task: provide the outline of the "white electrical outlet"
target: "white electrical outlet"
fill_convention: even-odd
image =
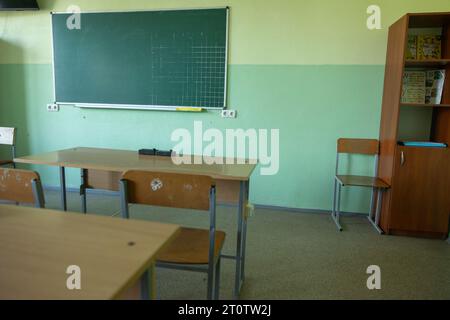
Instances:
[[[223,110],[222,113],[222,117],[225,118],[235,118],[237,117],[237,113],[236,110]]]
[[[47,111],[50,112],[59,112],[59,105],[55,104],[47,104]]]

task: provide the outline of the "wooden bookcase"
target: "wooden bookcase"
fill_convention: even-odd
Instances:
[[[415,13],[405,15],[390,27],[389,32],[380,133],[380,158],[378,170],[378,176],[392,186],[383,198],[380,226],[387,234],[391,234],[440,238],[447,238],[449,233],[450,207],[450,148],[431,148],[407,147],[398,145],[399,140],[444,142],[450,145],[450,13]],[[426,104],[407,104],[401,102],[403,76],[404,70],[413,68],[430,69],[446,69],[446,76],[441,104],[434,105]],[[412,29],[432,29],[442,29],[442,59],[430,60],[406,60],[406,53],[408,42],[408,36]]]

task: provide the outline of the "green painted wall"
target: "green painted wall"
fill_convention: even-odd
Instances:
[[[237,64],[374,64],[384,64],[387,39],[387,27],[407,12],[448,11],[450,7],[448,0],[279,0],[102,0],[38,0],[42,10],[38,12],[28,12],[0,13],[0,63],[51,63],[51,29],[49,11],[65,11],[71,5],[78,5],[83,11],[132,10],[163,8],[185,8],[227,6],[231,6],[230,53],[230,64]],[[382,11],[382,22],[383,30],[369,31],[366,27],[367,7],[374,4],[379,5]]]
[[[369,31],[366,27],[366,9],[373,1],[359,0],[336,1],[332,0],[263,1],[251,0],[215,1],[151,1],[147,0],[109,1],[82,1],[48,0],[39,2],[43,10],[38,13],[0,13],[0,125],[19,127],[19,151],[21,155],[79,146],[122,148],[134,150],[143,147],[171,148],[170,133],[177,128],[192,128],[194,120],[202,120],[205,127],[230,128],[280,128],[280,170],[277,176],[261,176],[256,171],[251,184],[251,201],[259,204],[316,209],[329,209],[331,205],[333,176],[335,159],[335,142],[338,137],[378,137],[387,35],[387,26],[407,12],[420,11],[449,11],[448,1],[384,0],[377,1],[382,10],[383,30]],[[230,107],[238,111],[238,119],[222,120],[217,113],[191,114],[166,112],[95,110],[83,110],[70,107],[64,108],[58,113],[48,113],[45,107],[53,98],[50,27],[49,11],[63,11],[71,4],[77,4],[84,10],[127,10],[153,8],[205,7],[228,5],[232,8],[230,43]],[[368,209],[368,193],[358,190],[343,193],[344,210],[364,212]],[[58,180],[55,168],[38,167],[46,185],[58,185]],[[373,163],[358,158],[351,162],[362,174],[370,171]],[[78,171],[71,171],[69,182],[71,186],[78,186]]]

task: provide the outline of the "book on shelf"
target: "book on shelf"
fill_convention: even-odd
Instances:
[[[405,70],[403,78],[402,96],[401,103],[420,104],[441,104],[445,78],[445,70]]]
[[[416,60],[417,58],[417,36],[415,35],[409,35],[408,37],[408,41],[406,55],[406,59],[409,60]]]
[[[426,91],[425,104],[441,104],[444,85],[445,77],[445,70],[428,70],[426,78]]]
[[[425,104],[426,88],[426,75],[424,71],[417,71],[405,70],[403,77],[402,98],[402,102],[404,103]]]
[[[438,35],[427,35],[423,34],[417,36],[417,60],[425,60],[442,59],[442,54],[441,52],[442,48],[442,36]]]

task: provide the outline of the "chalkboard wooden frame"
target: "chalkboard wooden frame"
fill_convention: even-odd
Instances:
[[[217,7],[213,8],[193,8],[171,9],[143,10],[117,11],[98,11],[80,12],[82,18],[86,14],[110,14],[133,13],[151,13],[173,11],[181,12],[185,11],[208,10],[217,10],[219,9],[226,10],[225,41],[225,49],[223,81],[223,106],[216,106],[192,105],[170,105],[148,104],[122,103],[108,103],[92,101],[66,101],[62,100],[58,101],[57,86],[56,65],[55,61],[54,24],[53,15],[70,15],[73,13],[63,12],[51,12],[52,18],[52,43],[53,65],[54,100],[56,105],[70,105],[82,108],[111,109],[151,110],[160,110],[173,111],[180,110],[185,111],[189,109],[189,107],[216,110],[221,110],[227,108],[228,88],[228,71],[229,49],[229,33],[230,11],[230,7]]]

